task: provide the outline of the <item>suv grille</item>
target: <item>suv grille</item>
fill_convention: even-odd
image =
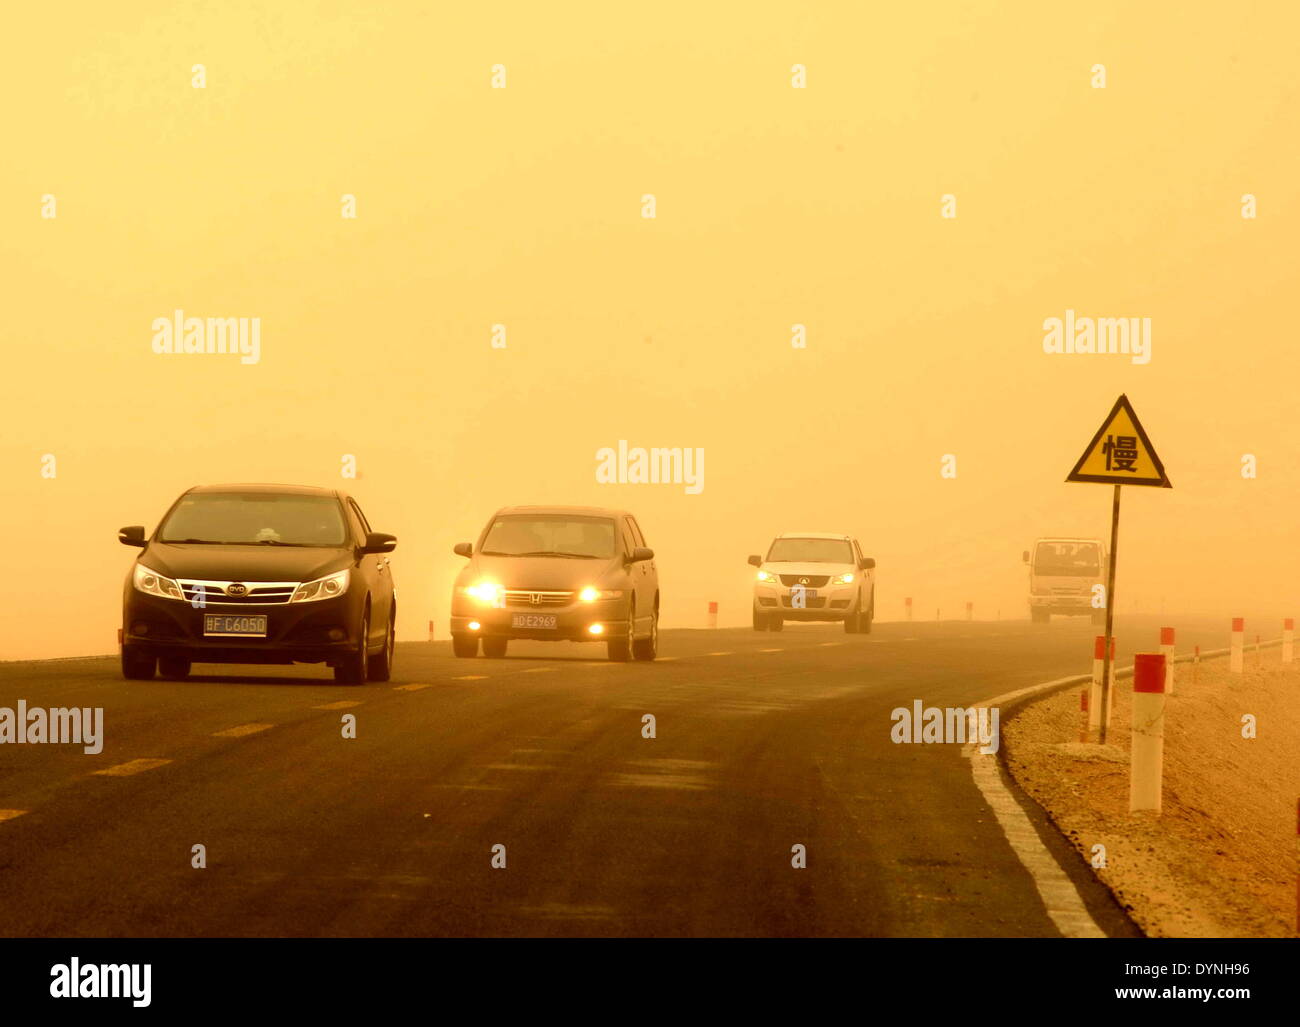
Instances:
[[[787,586],[791,586],[802,583],[809,588],[816,588],[823,587],[829,582],[829,575],[790,575],[784,574],[780,576],[783,585]]]
[[[233,605],[267,605],[288,603],[298,586],[298,582],[243,582],[188,580],[180,579],[178,583],[186,600],[193,601],[202,596],[204,604]],[[248,591],[243,596],[232,596],[225,591],[230,584],[244,584]]]
[[[567,605],[575,594],[571,591],[560,591],[506,590],[504,594],[506,606],[550,606]],[[536,596],[538,601],[533,602]]]

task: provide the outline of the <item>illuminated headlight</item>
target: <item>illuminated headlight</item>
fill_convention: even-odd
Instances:
[[[776,573],[765,570],[759,570],[757,573],[757,581],[762,583],[775,585],[779,583],[779,579]]]
[[[497,604],[504,599],[504,589],[501,585],[490,582],[482,582],[464,588],[462,593],[481,602]]]
[[[145,593],[179,600],[185,598],[180,586],[174,580],[161,575],[138,563],[134,567],[134,586],[139,590]]]
[[[345,569],[328,576],[299,585],[292,597],[290,602],[307,602],[327,599],[336,597],[346,592],[349,584],[349,570]]]
[[[855,575],[852,573],[845,573],[832,578],[832,584],[837,585],[844,585],[851,584],[855,579]]]
[[[585,602],[593,602],[599,600],[604,600],[617,599],[623,597],[623,590],[604,590],[596,588],[592,586],[586,586],[579,593],[579,600]]]

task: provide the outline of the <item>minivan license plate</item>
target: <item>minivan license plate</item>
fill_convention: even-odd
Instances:
[[[555,629],[557,624],[557,615],[521,614],[517,613],[512,615],[512,627],[527,629]]]
[[[268,620],[266,615],[243,615],[205,614],[204,619],[204,636],[229,636],[266,637]]]

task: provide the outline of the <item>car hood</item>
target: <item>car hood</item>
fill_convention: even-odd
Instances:
[[[803,562],[771,562],[763,564],[763,569],[779,575],[820,576],[835,576],[851,572],[857,573],[856,567],[849,563]]]
[[[265,546],[231,546],[151,543],[140,556],[140,563],[171,578],[229,581],[309,581],[353,564],[352,550],[340,548],[308,548]]]
[[[505,557],[476,554],[458,576],[458,584],[471,584],[480,580],[490,580],[510,589],[561,590],[575,590],[587,585],[599,584],[622,565],[617,557],[609,560],[548,557]]]

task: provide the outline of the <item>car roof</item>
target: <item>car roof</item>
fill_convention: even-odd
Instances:
[[[567,514],[582,516],[605,517],[616,518],[620,516],[631,516],[626,510],[589,506],[544,505],[515,505],[503,507],[497,510],[493,516],[517,514],[556,514],[560,515]]]
[[[777,538],[792,538],[825,539],[850,541],[852,536],[841,533],[811,532],[788,532],[777,535]]]
[[[234,484],[198,485],[187,490],[188,493],[225,493],[232,492],[337,496],[343,495],[338,490],[313,486],[282,484],[269,484],[238,483]]]

